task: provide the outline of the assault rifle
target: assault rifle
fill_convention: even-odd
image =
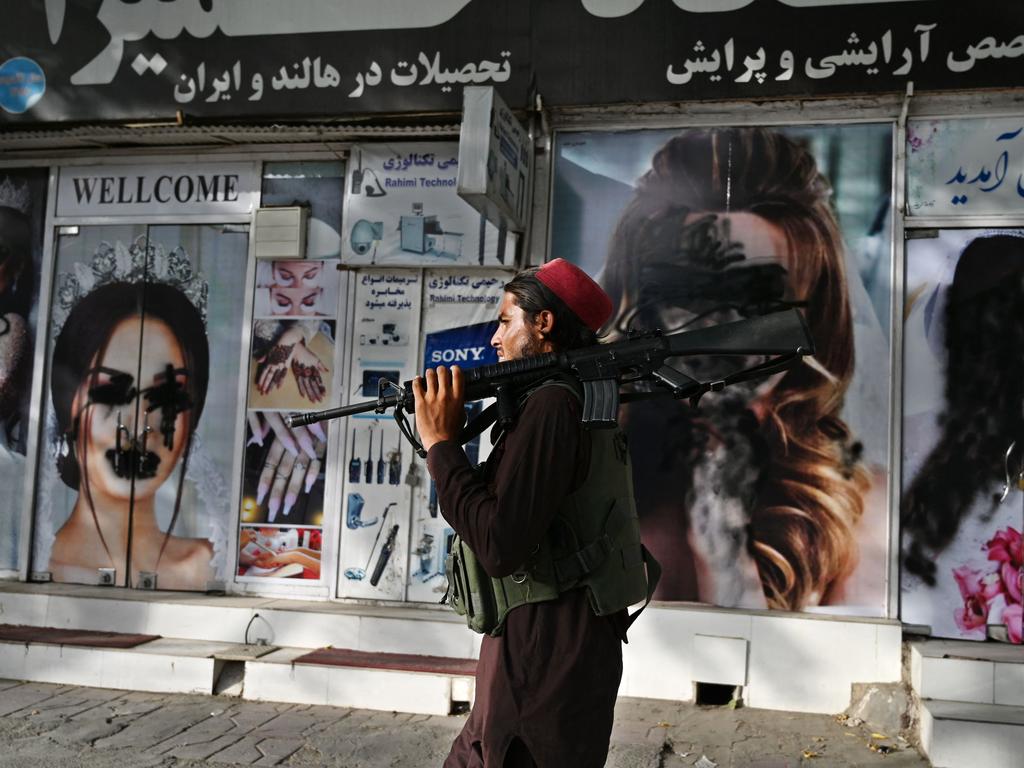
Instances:
[[[625,340],[557,353],[550,353],[464,370],[465,401],[494,397],[497,401],[463,430],[460,441],[465,443],[496,421],[501,429],[509,429],[516,419],[518,394],[552,377],[568,375],[581,381],[584,397],[582,423],[591,428],[615,427],[619,404],[659,396],[689,399],[694,407],[702,395],[739,382],[762,377],[790,368],[815,350],[813,341],[801,313],[796,308],[739,321],[667,334],[657,331],[631,335]],[[285,421],[291,427],[372,411],[381,415],[393,407],[399,428],[421,456],[425,455],[404,414],[415,410],[411,380],[402,385],[382,379],[378,383],[378,400],[288,416]],[[710,381],[698,381],[669,364],[671,358],[697,355],[756,357],[766,358],[754,365]],[[647,385],[643,390],[634,389],[637,384]],[[627,386],[627,391],[620,394],[620,386]]]

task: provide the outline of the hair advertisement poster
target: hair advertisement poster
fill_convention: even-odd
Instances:
[[[0,507],[0,571],[17,569],[21,535],[21,515],[26,488],[25,461],[29,423],[29,403],[33,380],[33,353],[38,322],[38,298],[46,205],[47,173],[45,169],[4,169],[0,174],[0,488],[4,488],[4,499]]]
[[[657,399],[622,406],[619,419],[629,436],[642,538],[664,570],[655,598],[671,601],[698,601],[720,606],[882,616],[888,603],[889,516],[887,507],[889,419],[892,126],[888,123],[770,128],[755,127],[560,133],[555,147],[551,253],[575,262],[602,283],[616,306],[604,336],[611,341],[634,331],[682,331],[800,306],[818,346],[814,361],[770,378],[743,383],[706,396],[695,411],[686,402]],[[755,363],[708,355],[676,359],[675,365],[692,377],[709,381]]]
[[[1024,495],[1024,369],[1020,350],[1024,333],[1024,230],[945,229],[934,237],[908,239],[904,333],[901,618],[906,623],[928,626],[934,636],[978,640],[993,638],[1021,644]]]
[[[37,487],[34,569],[49,571],[54,581],[128,586],[153,585],[160,589],[205,590],[210,582],[224,582],[231,564],[227,544],[232,517],[229,479],[234,470],[239,334],[246,286],[237,277],[245,271],[248,235],[213,225],[100,225],[82,227],[60,235],[56,245],[56,276],[47,352],[50,362],[45,413],[47,445]]]

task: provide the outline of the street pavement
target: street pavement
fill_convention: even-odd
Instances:
[[[358,768],[440,766],[465,716],[443,717],[249,701],[222,696],[145,693],[0,680],[0,767],[89,768],[275,766]],[[861,767],[926,768],[929,764],[913,747],[898,745],[894,734],[879,734],[836,717],[737,708],[705,707],[643,699],[619,699],[608,768],[714,768]]]

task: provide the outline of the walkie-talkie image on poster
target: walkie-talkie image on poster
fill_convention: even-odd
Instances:
[[[403,600],[406,594],[411,499],[415,489],[427,481],[426,469],[400,431],[390,411],[380,416],[371,412],[349,416],[342,504],[342,526],[338,591],[340,597]],[[354,273],[355,287],[352,364],[349,373],[348,402],[376,400],[383,381],[401,385],[413,378],[420,335],[422,274],[419,270],[385,269],[361,269]],[[384,394],[392,392],[385,383]]]
[[[773,378],[736,385],[706,396],[695,411],[686,402],[654,399],[623,405],[619,415],[630,441],[642,538],[664,569],[655,598],[738,607],[884,615],[887,607],[889,422],[892,125],[712,128],[559,134],[555,150],[551,252],[576,262],[601,282],[617,308],[604,331],[606,340],[622,339],[632,331],[693,329],[791,307],[801,308],[817,346],[814,359]],[[729,374],[738,361],[699,356],[677,360],[679,368],[702,381]]]
[[[424,345],[421,369],[457,365],[465,369],[497,363],[497,354],[489,343],[497,328],[497,316],[504,285],[514,274],[508,271],[442,270],[424,271]],[[447,588],[446,560],[455,533],[444,519],[434,482],[426,472],[426,461],[413,457],[421,466],[424,482],[414,489],[407,600],[436,604]],[[473,466],[487,459],[491,449],[489,430],[465,444],[465,452]],[[466,402],[467,420],[471,419],[492,401]]]

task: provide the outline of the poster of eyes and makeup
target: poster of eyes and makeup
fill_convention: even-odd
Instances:
[[[414,488],[429,481],[422,461],[416,460],[390,411],[380,416],[371,412],[348,417],[342,512],[344,525],[341,536],[338,594],[342,597],[404,600],[408,554],[411,500]],[[366,269],[355,272],[355,303],[349,391],[345,393],[347,402],[376,400],[382,380],[402,385],[416,374],[422,300],[422,274],[420,270],[387,269]]]
[[[240,336],[244,304],[247,233],[212,225],[127,225],[78,226],[60,234],[56,244],[56,274],[47,347],[50,374],[45,389],[46,450],[41,455],[37,494],[33,562],[57,581],[102,584],[101,571],[114,572],[110,584],[139,587],[142,573],[154,574],[159,589],[201,590],[228,577],[231,558],[227,548],[233,511],[230,507]]]
[[[942,229],[930,237],[917,237],[907,241],[904,357],[901,618],[905,623],[927,626],[935,637],[1021,642],[1024,505],[1024,247],[1024,230]]]
[[[470,270],[425,270],[424,275],[424,345],[421,369],[457,365],[465,369],[498,363],[496,352],[490,345],[490,340],[497,328],[497,315],[505,283],[512,277],[513,272]],[[413,489],[411,544],[409,574],[406,600],[437,603],[446,590],[445,564],[454,534],[439,508],[436,489],[421,461],[421,473],[425,480]],[[489,430],[465,445],[467,456],[473,465],[485,461],[491,450]],[[466,403],[467,419],[471,419],[488,405],[489,401]]]
[[[335,405],[335,365],[341,351],[335,339],[342,281],[338,266],[344,165],[336,162],[286,162],[265,165],[261,205],[304,205],[308,207],[306,250],[301,259],[261,260],[256,267],[253,327],[249,375],[246,447],[242,488],[237,575],[242,579],[277,579],[320,580],[327,474],[329,421],[289,428],[284,420],[289,413],[324,409]]]
[[[551,253],[577,262],[608,290],[616,307],[606,338],[618,339],[632,330],[684,330],[800,306],[818,347],[814,360],[774,377],[736,385],[705,397],[695,412],[684,402],[656,399],[623,406],[619,417],[629,435],[642,539],[664,570],[655,598],[719,605],[881,616],[887,610],[889,429],[892,125],[888,124],[654,130],[560,133],[555,148]],[[759,361],[707,355],[672,361],[688,375],[708,382]]]
[[[458,142],[413,142],[407,143],[360,145],[353,147],[348,165],[347,189],[342,259],[352,265],[448,267],[459,265],[490,266],[513,265],[515,253],[515,237],[507,232],[501,232],[456,194]]]
[[[0,506],[0,571],[17,570],[22,510],[26,485],[25,460],[33,363],[34,340],[38,323],[37,308],[45,213],[47,174],[45,169],[4,169],[0,174],[0,486],[4,491]]]

